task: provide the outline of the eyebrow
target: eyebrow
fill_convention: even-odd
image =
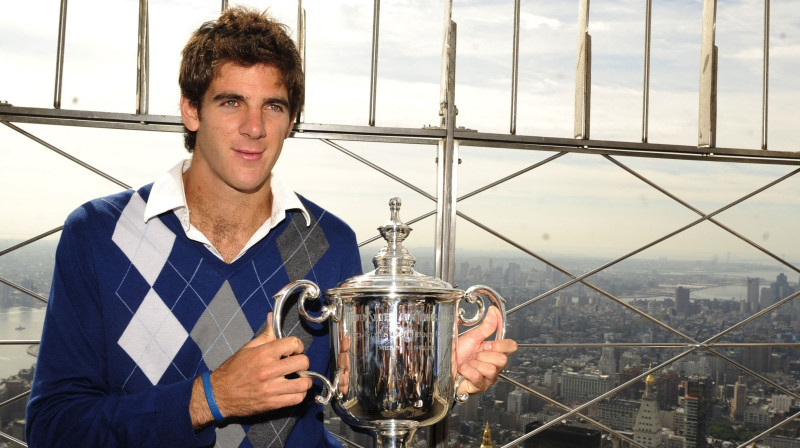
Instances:
[[[226,100],[232,100],[245,101],[245,96],[231,92],[221,92],[213,97],[212,100],[214,102]]]
[[[281,98],[268,98],[265,102],[265,104],[277,104],[288,110],[289,108],[289,103],[287,99]]]

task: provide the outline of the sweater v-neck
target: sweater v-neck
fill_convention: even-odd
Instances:
[[[287,211],[284,220],[275,227],[266,235],[247,250],[231,263],[227,263],[216,255],[203,244],[188,237],[185,232],[178,218],[174,213],[170,212],[160,216],[163,222],[180,238],[184,239],[202,258],[208,262],[218,271],[223,274],[225,278],[229,278],[244,266],[248,265],[250,261],[266,248],[269,242],[278,237],[285,229],[285,223],[292,220],[293,211]]]

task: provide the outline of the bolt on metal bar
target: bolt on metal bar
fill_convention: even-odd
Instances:
[[[375,121],[376,98],[377,82],[377,72],[379,41],[380,7],[380,0],[374,0],[373,13],[372,53],[371,56],[370,90],[369,126],[375,126]]]
[[[768,96],[769,74],[769,53],[770,17],[770,0],[764,0],[764,19],[763,42],[763,56],[762,79],[762,132],[761,149],[765,151],[768,147]]]
[[[648,142],[649,136],[649,104],[650,82],[650,65],[651,43],[652,13],[652,0],[646,0],[645,23],[645,46],[644,50],[643,87],[642,122],[642,132],[641,141],[644,143]]]
[[[67,14],[67,6],[68,0],[61,0],[59,20],[58,37],[56,64],[54,99],[53,107],[60,110],[61,104],[64,60],[65,38]]]
[[[500,378],[538,398],[564,410],[570,411],[572,408],[556,400],[538,392],[511,378],[504,374],[500,374]],[[589,423],[597,427],[602,430],[614,435],[634,446],[642,448],[648,448],[639,444],[633,440],[600,422],[597,421],[582,413],[577,413],[576,416],[584,419]]]
[[[15,283],[0,276],[0,282],[9,286],[25,294],[42,302],[47,303],[48,299],[41,296],[35,292],[29,289]]]
[[[703,216],[702,212],[653,182],[631,169],[614,158],[604,154],[605,158],[649,185],[663,194],[701,216]],[[800,269],[763,247],[725,225],[713,218],[709,221],[770,257],[787,267],[800,274]]]
[[[704,0],[703,6],[702,27],[700,71],[699,104],[698,137],[698,146],[712,148],[716,146],[716,87],[717,63],[715,39],[716,11],[716,0]]]
[[[122,182],[98,169],[67,153],[14,125],[5,121],[0,121],[1,123],[47,148],[56,153],[108,180],[126,189],[130,189],[130,186]]]
[[[138,46],[137,59],[137,88],[136,93],[137,101],[136,114],[148,114],[149,88],[149,23],[148,0],[139,0]]]
[[[590,102],[591,94],[591,37],[588,30],[589,26],[589,0],[580,0],[579,4],[578,25],[578,36],[576,70],[575,89],[574,132],[575,139],[589,139]]]
[[[519,48],[520,26],[520,0],[515,0],[514,5],[513,45],[512,46],[512,75],[511,98],[510,134],[515,135],[516,133],[517,116],[518,96],[518,82],[519,60]]]

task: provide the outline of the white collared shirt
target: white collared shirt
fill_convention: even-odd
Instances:
[[[144,218],[145,222],[163,213],[173,211],[181,223],[186,235],[190,239],[204,244],[206,248],[219,258],[224,259],[203,233],[190,223],[190,211],[187,205],[182,174],[191,166],[191,158],[180,162],[154,182],[145,210]],[[232,262],[239,258],[251,247],[266,236],[269,232],[285,219],[287,211],[291,209],[299,209],[305,217],[307,227],[311,223],[310,215],[292,189],[273,173],[270,177],[270,186],[273,197],[271,215],[251,237],[241,251]]]

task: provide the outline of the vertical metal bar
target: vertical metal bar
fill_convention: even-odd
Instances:
[[[221,11],[223,11],[227,10],[229,6],[228,4],[228,0],[222,0],[221,5]]]
[[[576,139],[589,139],[589,133],[588,125],[590,112],[589,107],[591,77],[589,63],[590,65],[590,36],[588,31],[589,19],[589,0],[580,0],[579,5],[577,55],[575,89],[575,100],[574,135]]]
[[[299,55],[300,53],[302,67],[304,78],[306,74],[306,12],[303,6],[302,0],[298,0],[297,23],[297,44]],[[295,117],[295,123],[300,123],[304,122],[304,103],[300,108]]]
[[[440,114],[442,118],[442,124],[446,129],[446,139],[439,142],[437,161],[437,201],[435,259],[435,275],[448,282],[453,283],[455,270],[455,234],[457,169],[458,157],[458,148],[454,138],[457,111],[455,105],[455,82],[456,40],[457,28],[455,23],[451,20],[452,0],[446,0],[445,5],[445,31],[442,58],[442,81],[440,93]],[[428,439],[428,446],[438,448],[448,448],[449,419],[446,418],[429,428]]]
[[[440,109],[439,114],[441,117],[441,127],[445,128],[447,116],[446,110],[447,106],[447,97],[449,77],[448,75],[449,71],[449,52],[452,17],[452,0],[445,0],[444,5],[445,9],[443,31],[443,45],[441,59],[440,84]]]
[[[436,243],[436,276],[448,282],[453,282],[455,269],[454,263],[455,221],[456,214],[457,146],[454,139],[457,111],[455,105],[455,92],[456,34],[457,28],[455,22],[451,22],[447,50],[447,77],[448,81],[445,94],[446,102],[444,109],[444,117],[446,128],[446,139],[439,144],[437,184],[438,189]]]
[[[716,143],[716,72],[717,74],[715,35],[716,9],[716,0],[704,0],[702,30],[701,48],[699,102],[698,141],[698,147],[715,147]]]
[[[642,134],[641,141],[644,143],[648,142],[649,135],[649,98],[650,64],[651,42],[651,34],[652,18],[651,14],[652,0],[646,0],[646,7],[645,38],[644,61],[643,101],[642,110]]]
[[[510,134],[515,135],[516,131],[518,96],[518,77],[519,55],[519,43],[520,7],[520,0],[515,0],[513,41],[512,52],[512,80],[511,103],[511,113]]]
[[[372,51],[371,62],[370,93],[369,126],[375,126],[375,121],[376,94],[377,84],[377,73],[379,32],[380,12],[380,0],[374,0],[373,19]]]
[[[137,67],[137,105],[136,114],[148,114],[149,86],[149,25],[148,0],[139,0],[139,7],[138,50]]]
[[[58,41],[55,82],[54,101],[54,109],[60,109],[61,103],[63,76],[64,53],[65,43],[65,36],[67,13],[67,0],[61,0],[58,34]]]
[[[762,134],[761,149],[766,150],[768,146],[768,95],[769,73],[769,46],[770,24],[770,0],[764,0],[764,26],[763,49],[763,61],[762,84]]]

